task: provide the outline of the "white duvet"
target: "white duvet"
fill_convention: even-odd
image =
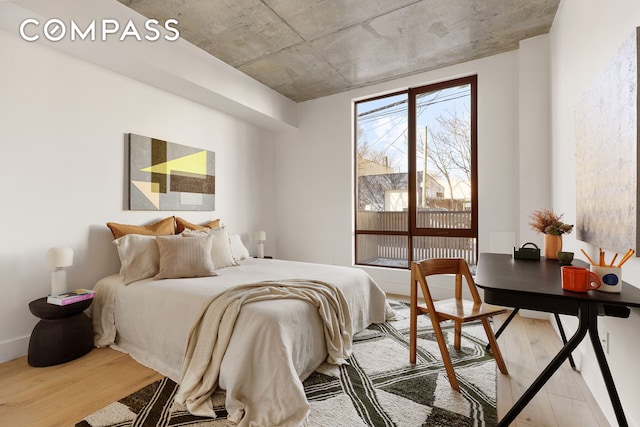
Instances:
[[[232,287],[266,280],[305,279],[324,281],[335,285],[342,290],[349,309],[353,333],[358,332],[372,323],[384,323],[387,307],[384,293],[365,271],[355,268],[265,259],[246,259],[239,266],[220,269],[217,276],[201,278],[152,280],[147,279],[124,286],[117,275],[102,279],[93,289],[98,291],[92,308],[96,346],[109,346],[128,353],[138,361],[179,383],[189,333],[206,301]],[[254,302],[244,305],[238,316],[220,368],[219,386],[227,392],[226,405],[229,416],[243,426],[299,425],[309,411],[301,382],[327,358],[322,321],[316,307],[302,300],[288,299]]]

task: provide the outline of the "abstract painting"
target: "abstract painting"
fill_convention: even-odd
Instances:
[[[129,169],[128,189],[129,193],[129,210],[202,210],[211,211],[215,209],[215,153],[210,151],[173,143],[158,139],[129,133],[128,143]]]
[[[575,113],[576,135],[576,226],[577,238],[598,247],[623,253],[630,249],[637,249],[638,234],[638,44],[640,31],[636,29],[591,83],[576,107]]]

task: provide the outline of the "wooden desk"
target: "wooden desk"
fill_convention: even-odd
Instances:
[[[478,287],[484,289],[484,301],[491,304],[577,316],[579,320],[578,329],[549,364],[499,423],[498,426],[508,426],[517,416],[581,342],[588,332],[618,421],[619,426],[628,426],[608,364],[598,336],[597,319],[599,315],[610,315],[618,317],[628,317],[628,307],[640,307],[640,289],[623,282],[621,293],[616,294],[593,291],[586,293],[577,293],[562,290],[560,267],[559,261],[542,258],[538,261],[526,260],[514,260],[511,255],[482,253],[479,258],[475,280]],[[586,263],[574,259],[573,266],[589,267]]]

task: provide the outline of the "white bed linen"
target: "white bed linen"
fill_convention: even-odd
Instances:
[[[96,333],[96,345],[103,346],[109,345],[127,353],[143,364],[178,382],[189,333],[204,302],[210,298],[234,286],[266,280],[293,279],[309,279],[325,281],[334,284],[342,290],[350,310],[353,331],[358,332],[370,324],[384,322],[387,308],[384,293],[364,271],[354,268],[277,260],[246,259],[238,266],[218,270],[218,276],[202,278],[153,280],[147,279],[124,286],[117,275],[106,278],[96,284],[97,295],[94,304],[94,325]],[[219,382],[221,388],[227,390],[227,409],[232,417],[247,410],[240,425],[269,425],[274,422],[271,416],[283,417],[287,411],[308,410],[293,407],[301,402],[291,402],[291,408],[281,408],[274,404],[273,414],[250,414],[251,403],[295,392],[304,398],[301,382],[327,358],[321,319],[315,306],[298,300],[251,302],[242,308],[222,363]],[[247,377],[247,370],[254,381],[235,381],[236,378]],[[300,381],[292,382],[289,378],[296,374]],[[268,352],[255,349],[271,348]]]

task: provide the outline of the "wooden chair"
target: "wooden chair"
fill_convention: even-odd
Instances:
[[[412,263],[411,274],[410,335],[410,363],[416,364],[417,338],[417,322],[419,314],[429,314],[451,387],[459,392],[459,385],[454,372],[453,366],[445,338],[439,322],[451,319],[454,323],[454,348],[460,351],[461,341],[461,331],[463,323],[480,319],[483,325],[498,368],[504,375],[508,372],[490,324],[488,318],[494,315],[504,313],[507,309],[483,303],[479,295],[465,259],[429,259]],[[427,282],[428,276],[442,274],[455,274],[455,298],[433,302]],[[462,299],[462,279],[463,275],[467,282],[473,301]],[[418,284],[419,282],[426,306],[418,305]]]

